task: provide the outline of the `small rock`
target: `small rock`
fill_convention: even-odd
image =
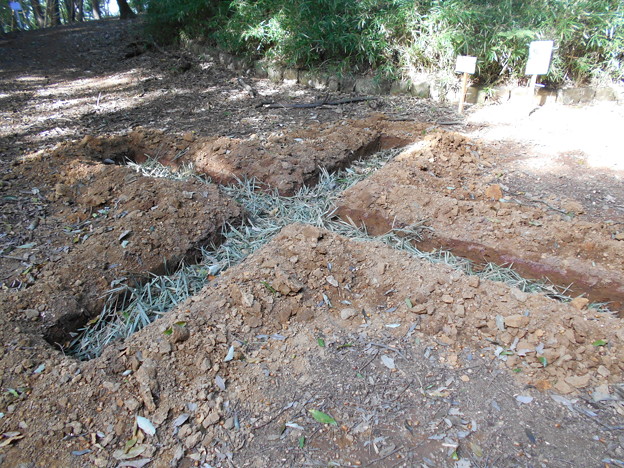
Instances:
[[[624,241],[624,232],[621,232],[614,235],[614,239],[620,241]]]
[[[570,301],[570,305],[572,306],[579,311],[585,309],[589,303],[589,299],[582,297],[579,296]]]
[[[476,276],[470,276],[468,279],[468,285],[474,288],[478,288],[480,284],[480,278]]]
[[[206,429],[209,427],[218,423],[220,419],[220,416],[217,411],[211,411],[202,422],[202,426]]]
[[[190,337],[190,333],[187,327],[173,324],[172,328],[172,332],[170,336],[169,334],[169,339],[171,343],[178,343],[186,341]]]
[[[604,377],[608,377],[611,373],[604,365],[600,365],[597,370],[598,374],[599,374]]]
[[[326,279],[327,282],[331,285],[335,287],[338,287],[339,285],[338,281],[333,277],[335,276],[328,276]]]
[[[38,311],[35,309],[28,309],[25,311],[25,315],[27,319],[32,320],[36,320],[39,316],[39,311]]]
[[[523,292],[516,288],[511,288],[511,293],[512,297],[518,301],[524,303],[528,298],[528,294],[524,292]]]
[[[158,383],[156,375],[157,373],[157,364],[152,358],[147,358],[135,373],[135,377],[139,385],[139,393],[148,411],[152,412],[156,410],[156,405],[154,401],[153,394],[158,391]]]
[[[529,323],[529,317],[520,314],[516,314],[506,317],[505,318],[505,326],[512,328],[521,328],[526,327]]]
[[[441,297],[443,298],[441,298],[444,303],[450,304],[454,302],[454,301],[453,297],[447,294],[446,294]]]
[[[183,134],[183,139],[188,142],[192,142],[196,139],[195,138],[192,132],[187,132]]]
[[[503,196],[502,190],[499,184],[494,184],[489,186],[488,186],[485,191],[485,196],[490,199],[498,200],[504,197]]]
[[[592,394],[592,398],[594,402],[607,401],[615,399],[610,393],[608,384],[603,384],[595,388]]]
[[[565,382],[573,387],[577,388],[581,388],[585,387],[589,384],[590,378],[591,377],[589,373],[581,376],[570,376],[566,378],[565,377]]]
[[[129,411],[133,412],[137,410],[140,406],[141,403],[137,400],[133,398],[131,398],[124,401],[124,405]]]
[[[241,301],[244,306],[250,308],[253,306],[255,299],[254,295],[248,292],[241,292]]]
[[[230,430],[234,428],[234,418],[232,417],[230,417],[226,419],[223,426],[226,430]]]
[[[535,383],[535,387],[539,390],[544,392],[549,390],[553,387],[551,383],[547,380],[540,380]]]
[[[467,375],[462,375],[461,377],[460,375],[460,380],[462,380],[464,382],[469,382],[470,380],[469,376]]]
[[[197,431],[183,441],[184,445],[187,449],[191,449],[197,445],[202,437],[202,433],[199,431]]]
[[[563,203],[562,207],[566,212],[574,214],[580,214],[584,213],[584,208],[582,204],[576,201],[572,200],[571,200],[564,203]]]
[[[171,343],[168,341],[164,340],[159,343],[158,351],[159,350],[160,355],[165,355],[171,353],[172,349]]]
[[[174,454],[171,461],[171,466],[177,466],[177,463],[184,457],[185,451],[184,447],[181,444],[176,447]]]
[[[445,345],[450,345],[454,344],[454,340],[450,337],[444,334],[441,334],[438,338],[439,342],[440,342]]]
[[[353,308],[347,308],[342,310],[341,309],[340,315],[342,320],[348,320],[354,317],[358,314],[357,310]]]
[[[198,365],[199,369],[203,372],[205,372],[211,369],[212,367],[212,363],[210,359],[208,357],[200,356],[198,360],[199,361]]]

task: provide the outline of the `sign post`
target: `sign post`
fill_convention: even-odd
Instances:
[[[530,43],[529,52],[529,58],[526,65],[525,75],[531,75],[528,92],[529,96],[533,96],[537,81],[538,75],[543,75],[548,73],[550,63],[552,55],[552,51],[554,43],[551,39],[546,41],[534,41]]]
[[[462,115],[467,89],[467,82],[469,74],[474,74],[476,69],[476,62],[477,58],[470,56],[458,56],[457,59],[455,73],[463,73],[462,82],[462,89],[460,98],[458,106],[458,113]]]

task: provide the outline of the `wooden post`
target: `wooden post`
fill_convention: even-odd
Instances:
[[[464,71],[462,81],[462,89],[458,107],[458,113],[461,114],[463,113],[464,104],[467,90],[467,85],[468,73]]]
[[[464,104],[467,90],[467,85],[468,75],[475,73],[476,65],[477,58],[472,56],[458,56],[457,59],[455,73],[463,73],[462,82],[462,88],[461,95],[459,100],[458,109],[458,113],[461,114],[463,113]]]
[[[538,75],[534,74],[531,77],[529,84],[528,95],[529,98],[533,98],[535,89],[537,82]]]

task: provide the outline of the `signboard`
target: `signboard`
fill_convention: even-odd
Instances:
[[[548,71],[551,59],[554,42],[550,40],[548,41],[534,41],[530,43],[529,54],[529,58],[526,67],[525,75],[543,75],[548,73]]]
[[[474,74],[476,69],[476,62],[477,58],[472,56],[458,56],[457,59],[455,73],[463,73]]]

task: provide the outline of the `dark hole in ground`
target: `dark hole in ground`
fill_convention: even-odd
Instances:
[[[159,265],[149,271],[133,274],[123,281],[116,284],[108,291],[101,291],[95,295],[83,295],[61,298],[57,302],[57,307],[64,303],[73,302],[68,308],[77,312],[63,314],[50,326],[44,330],[44,339],[53,346],[66,351],[75,337],[93,321],[98,318],[107,304],[114,304],[114,311],[122,311],[126,309],[132,299],[132,290],[142,287],[156,277],[168,277],[174,275],[183,268],[192,265],[197,265],[202,259],[201,248],[220,244],[223,239],[222,235],[212,237],[200,245],[195,246],[181,258],[172,258],[166,259]],[[70,350],[68,354],[75,354]]]

